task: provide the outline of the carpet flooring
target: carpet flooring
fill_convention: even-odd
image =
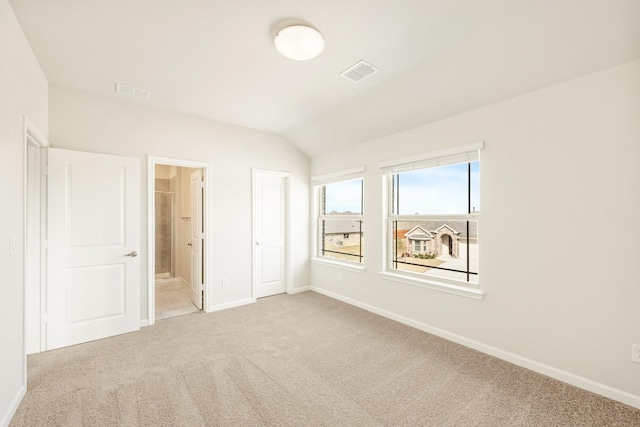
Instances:
[[[28,356],[28,390],[10,426],[422,426],[640,426],[640,411],[390,320],[310,291],[295,295],[280,295],[259,300],[256,304],[209,314],[198,313],[165,319],[138,332]]]

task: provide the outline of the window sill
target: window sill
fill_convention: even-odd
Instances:
[[[416,278],[403,274],[388,272],[380,272],[379,274],[383,279],[407,284],[456,295],[478,300],[482,300],[485,293],[478,289],[464,286],[433,278]]]
[[[362,265],[358,265],[350,263],[324,259],[325,258],[319,258],[311,258],[311,262],[318,265],[322,265],[356,272],[361,273],[365,273],[365,267]]]

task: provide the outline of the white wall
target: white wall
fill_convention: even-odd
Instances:
[[[23,126],[25,114],[45,138],[48,130],[47,107],[47,81],[38,64],[7,1],[0,0],[0,109],[0,192],[3,198],[3,207],[0,217],[0,425],[8,424],[9,418],[15,410],[25,390],[26,371],[24,351],[23,281],[23,225],[23,197],[24,157]],[[11,238],[15,239],[16,253],[10,256],[9,243]]]
[[[292,242],[293,287],[301,287],[309,285],[308,257],[309,253],[309,159],[280,137],[200,118],[147,107],[141,104],[121,100],[116,97],[102,97],[51,85],[49,94],[50,106],[50,142],[52,147],[136,157],[141,158],[142,180],[142,195],[147,193],[146,170],[146,156],[151,155],[210,162],[213,168],[212,209],[210,216],[215,241],[212,256],[214,266],[210,276],[213,284],[213,292],[208,295],[209,302],[214,308],[251,298],[251,260],[252,252],[251,223],[251,198],[252,168],[286,171],[293,173],[292,183],[293,215],[292,231],[295,237]],[[147,207],[146,198],[142,202],[142,239],[140,251],[143,266],[147,265]],[[148,316],[147,297],[147,271],[143,268],[141,280],[141,315],[144,320]],[[229,288],[221,288],[222,277],[229,278]]]
[[[640,274],[637,270],[640,248],[636,241],[640,233],[640,91],[640,61],[635,61],[525,95],[313,159],[312,175],[365,165],[365,203],[367,237],[365,241],[366,274],[342,271],[343,281],[337,281],[337,269],[322,265],[312,265],[311,284],[320,290],[392,316],[404,316],[404,320],[425,329],[439,328],[441,334],[519,363],[640,407],[640,365],[630,362],[631,343],[640,343]],[[480,281],[486,296],[480,301],[384,280],[378,275],[382,264],[382,230],[381,161],[479,140],[486,141],[481,155]]]

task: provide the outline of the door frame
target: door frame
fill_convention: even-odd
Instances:
[[[210,291],[210,280],[213,262],[208,255],[212,253],[212,230],[210,218],[212,210],[212,199],[211,195],[212,181],[212,167],[210,163],[174,158],[149,155],[147,163],[147,222],[148,252],[147,265],[148,287],[148,318],[146,322],[142,322],[141,326],[149,326],[155,324],[155,168],[156,164],[160,164],[180,167],[197,168],[204,170],[204,198],[205,196],[203,223],[205,230],[204,260],[205,260],[203,281],[204,287],[204,298],[203,311],[207,313],[212,311],[209,299]]]
[[[257,298],[257,268],[256,261],[257,257],[256,253],[257,247],[256,243],[257,239],[257,202],[256,198],[257,194],[257,174],[264,174],[282,177],[286,180],[284,188],[285,194],[285,231],[286,235],[284,240],[285,246],[285,252],[284,256],[285,264],[285,273],[286,291],[289,295],[292,291],[291,277],[292,277],[290,256],[291,252],[291,234],[290,230],[291,210],[291,179],[292,173],[287,172],[259,169],[253,168],[252,171],[252,267],[252,298],[255,302]]]
[[[46,326],[45,322],[46,316],[46,232],[46,184],[47,180],[46,173],[46,153],[43,149],[49,147],[49,142],[38,130],[25,114],[23,118],[23,263],[23,345],[26,367],[27,345],[27,340],[34,333],[38,334],[39,350],[31,353],[37,353],[45,350],[46,338]],[[28,238],[28,224],[32,213],[39,224],[39,235],[35,240],[38,246],[35,260],[31,260],[32,253]],[[28,181],[29,167],[38,166],[40,170],[40,180],[36,185],[35,194],[30,194],[28,187]],[[31,273],[36,275],[36,288],[28,292],[27,270],[32,264],[37,270]],[[31,196],[38,198],[39,208],[35,213],[28,210],[28,201]],[[28,153],[29,147],[36,147],[36,165],[32,165]],[[37,327],[33,330],[27,329],[27,316],[32,317]],[[32,292],[37,301],[26,301]],[[31,309],[33,303],[40,309],[35,312]],[[25,371],[25,385],[26,383],[26,369]]]

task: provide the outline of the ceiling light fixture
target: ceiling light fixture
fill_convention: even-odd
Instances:
[[[302,25],[296,25],[283,28],[277,34],[274,41],[275,46],[279,53],[288,58],[299,61],[303,61],[312,59],[316,57],[324,50],[325,45],[325,41],[321,33],[310,27]]]

